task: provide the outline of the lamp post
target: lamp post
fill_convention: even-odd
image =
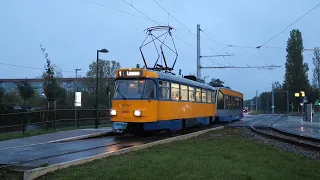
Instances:
[[[75,71],[75,85],[74,83],[75,87],[75,91],[77,91],[77,87],[76,89],[77,85],[76,87],[77,79],[77,72],[83,69],[80,69],[76,68]]]
[[[96,111],[95,124],[95,128],[98,128],[98,93],[99,93],[98,89],[99,85],[98,87],[99,80],[98,82],[99,66],[99,55],[100,51],[102,53],[106,53],[110,52],[106,49],[100,49],[102,50],[97,50],[96,68],[96,105],[95,109]]]
[[[74,116],[75,120],[75,128],[77,128],[77,110],[76,97],[76,93],[75,94],[75,99],[74,104],[75,112]],[[78,92],[77,91],[78,89],[77,86],[78,88],[77,83],[77,71],[83,70],[81,69],[76,68],[75,71],[75,75],[74,88],[75,92]]]

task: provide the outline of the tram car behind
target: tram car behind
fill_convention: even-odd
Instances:
[[[177,131],[189,127],[200,125],[207,125],[213,123],[217,115],[216,96],[216,89],[204,83],[193,80],[188,76],[190,78],[185,78],[162,72],[135,68],[133,69],[120,69],[116,71],[115,90],[115,94],[112,100],[112,106],[110,113],[114,132],[118,132],[137,133],[147,131],[155,131],[160,130]]]
[[[243,94],[239,92],[233,90],[229,88],[224,87],[221,87],[217,88],[217,117],[216,117],[219,122],[231,122],[237,120],[239,120],[243,118]]]

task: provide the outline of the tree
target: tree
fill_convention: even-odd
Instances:
[[[108,88],[111,93],[110,92],[111,97],[113,95],[113,91],[114,81],[116,74],[116,70],[120,68],[120,64],[118,62],[114,61],[103,60],[99,60],[99,71],[98,75],[99,81],[99,104],[108,104],[106,96],[107,90]],[[87,92],[89,92],[85,94],[83,94],[83,98],[86,98],[86,103],[90,106],[92,107],[95,103],[96,78],[96,62],[92,62],[89,66],[89,70],[86,75],[86,77],[82,78],[82,83],[84,88],[83,90]]]
[[[5,89],[2,87],[0,87],[0,105],[3,101],[3,98],[5,94]]]
[[[273,86],[274,90],[281,90],[282,88],[282,86],[279,81],[277,81],[273,83]]]
[[[272,99],[272,93],[270,92],[265,92],[261,93],[259,97],[260,105],[261,110],[265,110],[266,112],[266,113],[271,111]]]
[[[34,95],[35,91],[34,87],[32,87],[31,83],[27,81],[27,79],[25,80],[24,81],[17,84],[18,89],[20,97],[22,98],[24,102],[24,106],[26,105],[26,101],[32,97]]]
[[[304,48],[303,45],[302,37],[301,32],[297,29],[295,29],[290,32],[290,36],[287,42],[287,46],[286,51],[287,51],[286,60],[285,66],[286,70],[284,78],[284,83],[283,85],[285,90],[289,90],[289,92],[292,92],[290,97],[290,101],[293,101],[293,92],[299,92],[303,89],[306,93],[309,91],[310,87],[307,73],[309,68],[308,67],[307,63],[303,63],[303,57],[302,53]],[[296,100],[295,104],[298,105],[298,103]]]
[[[103,60],[99,60],[99,71],[98,75],[99,81],[99,89],[104,89],[114,82],[113,81],[115,78],[116,74],[116,70],[120,68],[120,64],[118,62],[112,61]],[[93,92],[95,91],[96,87],[96,71],[97,73],[96,67],[96,63],[94,60],[89,66],[89,70],[87,73],[85,78],[83,78],[83,82],[86,89],[86,91]]]
[[[43,88],[45,94],[47,99],[50,100],[58,100],[57,103],[58,104],[66,104],[65,100],[66,96],[66,93],[65,89],[60,86],[57,81],[55,71],[54,66],[52,65],[50,60],[47,60],[47,63],[45,67],[46,68],[46,72],[42,75],[45,80]]]
[[[224,82],[219,79],[216,79],[215,78],[211,79],[211,81],[207,84],[213,87],[224,87]]]
[[[3,98],[3,100],[4,104],[8,104],[9,106],[9,104],[13,105],[17,105],[21,103],[21,100],[19,96],[16,92],[12,91],[8,92],[6,92]]]
[[[319,94],[318,98],[320,98],[320,52],[319,47],[315,47],[314,50],[313,65],[314,65],[313,72],[313,88],[318,88],[319,92]]]
[[[62,84],[62,80],[61,80],[63,77],[62,71],[60,67],[54,64],[52,66],[52,70],[54,74],[54,76],[58,84],[60,85]],[[47,73],[47,71],[45,71],[45,73],[44,71],[40,77],[38,77],[36,78],[46,79]]]
[[[2,87],[0,87],[0,114],[2,114],[6,111],[5,110],[3,103],[3,98],[5,94],[5,89]]]

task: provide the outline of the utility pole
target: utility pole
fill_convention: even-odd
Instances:
[[[268,115],[268,96],[269,92],[267,95],[267,98],[266,109],[267,107],[266,112]]]
[[[258,90],[256,90],[256,111],[258,111]]]
[[[274,102],[274,84],[272,84],[272,115],[274,115],[274,107],[275,109]]]
[[[235,54],[231,54],[227,53],[224,55],[219,54],[215,55],[205,56],[201,56],[200,43],[200,33],[201,29],[200,28],[200,24],[197,24],[197,77],[200,78],[201,78],[201,70],[202,68],[206,68],[207,67],[202,67],[201,64],[201,58],[208,57],[206,58],[213,57],[223,57],[223,58],[227,56],[232,56]],[[217,67],[220,68],[224,68],[222,67]],[[209,68],[211,68],[210,66]]]
[[[319,93],[318,91],[319,94],[318,99],[320,102],[320,63],[319,65],[320,62],[316,62],[318,63],[318,72],[317,76],[318,80],[318,89]]]
[[[81,70],[82,69],[77,69],[76,67],[75,71],[75,75],[74,88],[75,92],[79,91],[78,90],[77,81],[77,72]],[[75,128],[77,128],[77,106],[78,105],[74,104],[74,111],[75,109],[74,113],[75,123]],[[75,100],[74,102],[76,102],[76,99]],[[74,97],[76,98],[76,96]]]
[[[287,90],[287,114],[289,114],[289,90]]]
[[[200,29],[201,31],[200,26],[200,24],[197,24],[197,77],[200,78],[201,78],[201,70],[200,55]]]
[[[77,91],[77,88],[76,87],[79,87],[76,85],[78,80],[77,77],[77,72],[83,69],[75,69],[75,81],[74,85],[75,83],[75,91]]]

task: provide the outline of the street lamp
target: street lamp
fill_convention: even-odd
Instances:
[[[74,82],[75,87],[75,91],[77,91],[77,87],[76,89],[77,85],[76,87],[77,79],[77,72],[83,69],[80,69],[76,68],[75,71],[75,84]]]
[[[303,49],[302,52],[307,51],[314,51],[314,49],[310,49],[306,48],[308,49]]]
[[[98,87],[99,87],[98,84],[99,83],[98,80],[99,64],[98,66],[99,62],[99,52],[103,53],[107,53],[110,52],[106,49],[100,49],[102,50],[97,50],[96,68],[96,108],[95,106],[96,110],[96,115],[95,124],[95,128],[98,128],[98,92],[99,94]]]

